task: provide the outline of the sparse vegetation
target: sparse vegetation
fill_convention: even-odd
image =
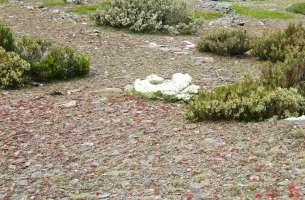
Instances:
[[[126,28],[133,32],[164,32],[174,34],[189,34],[195,32],[195,25],[193,22],[192,14],[186,3],[180,0],[150,0],[146,1],[140,0],[113,0],[108,8],[99,12],[99,13],[95,15],[95,20],[97,25],[106,25],[115,27],[120,28]]]
[[[246,31],[240,30],[236,30],[228,31],[223,30],[216,32],[201,38],[198,43],[198,47],[199,51],[207,52],[211,52],[216,54],[230,56],[241,55],[243,54],[250,49],[250,39]]]

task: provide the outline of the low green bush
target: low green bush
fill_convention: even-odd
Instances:
[[[0,24],[0,47],[2,47],[7,51],[11,51],[15,50],[15,40],[12,32],[6,25]]]
[[[30,68],[30,64],[25,61],[25,60],[21,59],[19,55],[13,52],[6,52],[4,48],[0,47],[0,89],[15,88],[22,86],[24,82],[25,74]]]
[[[299,116],[305,113],[305,100],[303,96],[299,94],[297,90],[293,88],[288,89],[284,88],[273,88],[262,86],[262,85],[252,81],[243,81],[231,85],[219,87],[209,92],[205,91],[201,92],[191,103],[187,105],[185,116],[188,120],[195,122],[207,120],[229,120],[252,121],[259,121],[271,118],[275,116],[280,119],[293,116]]]
[[[286,58],[284,62],[271,63],[271,62],[268,63],[263,66],[260,80],[263,84],[274,87],[278,87],[289,88],[291,87],[298,88],[300,93],[305,94],[305,51],[300,51],[302,52],[290,52],[290,53],[286,55]]]
[[[210,52],[221,55],[230,56],[241,55],[248,51],[250,48],[250,38],[247,33],[246,31],[240,30],[233,30],[229,31],[221,30],[201,38],[198,43],[198,47],[199,51],[206,52]]]
[[[273,62],[280,61],[284,61],[289,52],[299,52],[305,50],[305,30],[301,24],[297,25],[291,23],[285,30],[280,32],[271,34],[268,36],[263,37],[253,44],[252,55],[257,57],[263,60],[269,60]]]
[[[20,39],[20,40],[17,44],[17,51],[20,56],[27,61],[32,64],[33,64],[40,61],[43,57],[47,55],[48,52],[51,48],[52,44],[50,41],[38,38],[30,38],[25,36]]]
[[[305,3],[303,2],[301,3],[297,3],[293,4],[287,8],[287,11],[299,14],[301,14],[305,15]]]
[[[90,64],[89,57],[85,55],[77,53],[75,50],[69,47],[62,48],[55,48],[45,57],[38,63],[34,64],[31,68],[31,75],[35,80],[42,81],[59,80],[63,80],[70,79],[76,77],[80,77],[88,74],[90,69]]]
[[[103,10],[99,11],[94,17],[97,25],[106,25],[119,28],[126,28],[133,32],[164,32],[174,34],[189,34],[194,32],[196,27],[193,21],[192,14],[190,10],[185,2],[181,0],[112,0],[110,6]]]

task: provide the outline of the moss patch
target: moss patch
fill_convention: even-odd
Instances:
[[[74,13],[84,15],[94,13],[98,10],[106,9],[106,8],[110,6],[110,3],[108,2],[103,2],[99,4],[90,5],[86,5],[78,6],[74,8],[69,9],[68,11]]]
[[[222,17],[223,15],[219,13],[215,12],[206,12],[202,10],[195,10],[193,14],[193,16],[194,20],[198,20],[203,19],[208,20],[212,20]]]
[[[281,19],[285,20],[293,18],[293,16],[287,13],[276,11],[266,10],[255,8],[253,8],[242,6],[236,4],[231,7],[240,15],[248,16],[260,19]]]
[[[40,5],[39,4],[39,8],[44,8],[51,7],[64,6],[68,3],[65,1],[50,1],[43,3]]]

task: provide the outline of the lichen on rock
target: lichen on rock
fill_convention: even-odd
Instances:
[[[180,101],[178,100],[189,101],[194,94],[198,93],[200,87],[196,85],[192,84],[192,77],[188,74],[176,73],[172,75],[172,79],[167,80],[155,74],[152,74],[146,77],[144,80],[138,79],[135,80],[134,84],[127,87],[129,91],[131,91],[136,94],[152,99],[172,100]]]

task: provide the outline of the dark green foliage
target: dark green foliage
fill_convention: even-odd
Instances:
[[[262,83],[273,87],[279,87],[288,88],[293,87],[298,88],[301,93],[305,95],[305,51],[300,51],[302,52],[290,52],[290,53],[286,55],[286,58],[284,62],[272,63],[268,63],[262,68],[261,79]]]
[[[52,45],[51,42],[43,39],[37,38],[37,39],[24,36],[24,37],[20,38],[22,39],[18,42],[17,46],[17,50],[20,56],[27,61],[32,64],[33,64],[40,61],[43,57],[47,55],[48,51],[50,50]]]
[[[19,57],[19,55],[13,52],[6,52],[1,46],[0,49],[0,89],[15,88],[22,86],[24,79],[25,72],[26,72],[30,69],[30,65],[24,60]]]
[[[14,51],[15,49],[15,42],[13,34],[11,30],[6,26],[2,24],[0,24],[0,47],[2,47],[7,51]]]
[[[277,116],[280,119],[292,116],[299,116],[305,113],[305,98],[299,94],[296,89],[272,88],[266,87],[252,81],[245,81],[243,82],[239,82],[232,85],[219,87],[210,92],[206,91],[202,92],[197,96],[194,99],[187,107],[185,117],[191,121],[195,121],[195,122],[207,120],[229,120],[252,121],[259,121]]]
[[[175,34],[188,34],[194,32],[195,26],[193,22],[192,15],[186,3],[180,0],[112,0],[110,6],[95,15],[95,20],[98,25],[106,25],[114,27],[123,28],[127,28],[133,32],[165,32]]]
[[[263,60],[269,60],[273,62],[280,61],[284,61],[286,57],[291,51],[295,52],[299,52],[304,50],[305,46],[305,29],[300,25],[290,24],[284,31],[272,34],[268,36],[263,37],[254,44],[252,51],[252,55],[257,57]]]
[[[78,54],[75,50],[69,47],[63,48],[55,48],[45,57],[38,63],[32,66],[31,73],[33,78],[39,81],[60,80],[64,80],[76,77],[87,75],[89,71],[90,62],[88,57],[82,54]]]
[[[305,15],[305,3],[297,3],[293,4],[287,8],[287,11],[299,14],[301,14]]]
[[[209,35],[200,39],[198,43],[198,47],[199,51],[206,52],[211,52],[220,55],[230,56],[241,55],[248,51],[250,48],[250,39],[246,31],[240,30],[236,30],[228,31],[222,30],[217,32],[216,32]]]

